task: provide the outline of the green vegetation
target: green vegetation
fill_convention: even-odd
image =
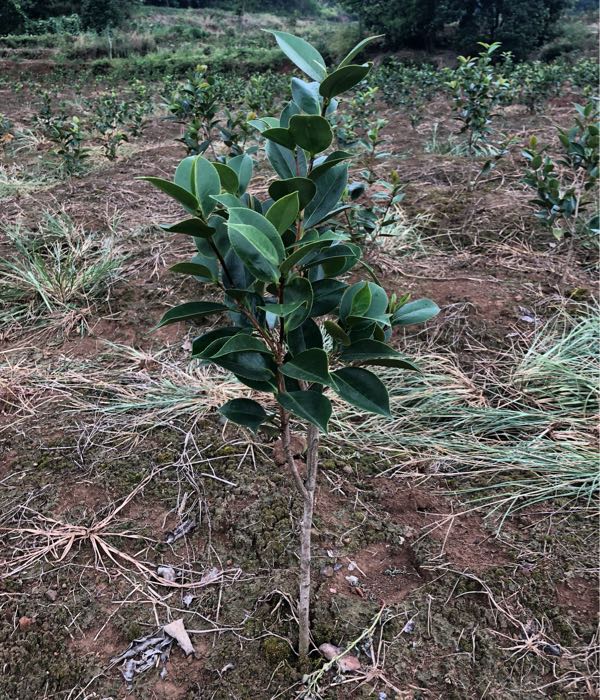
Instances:
[[[212,162],[198,155],[186,158],[178,165],[173,182],[150,176],[147,180],[181,204],[191,217],[164,229],[193,236],[198,252],[190,262],[178,263],[171,269],[216,288],[222,300],[193,301],[172,308],[163,316],[160,326],[226,312],[230,323],[194,339],[193,356],[232,372],[239,381],[256,391],[275,395],[278,435],[286,462],[303,501],[300,556],[299,653],[304,664],[308,660],[310,634],[311,536],[318,470],[319,431],[326,433],[333,409],[325,388],[359,409],[389,416],[389,399],[383,383],[363,365],[417,369],[388,344],[393,327],[421,323],[436,315],[440,309],[428,299],[409,301],[410,295],[390,298],[376,281],[343,282],[340,277],[354,268],[361,259],[361,251],[335,219],[347,206],[339,204],[348,183],[347,152],[329,151],[334,135],[327,117],[335,111],[338,97],[365,79],[371,66],[352,63],[366,42],[357,45],[336,68],[328,70],[320,53],[305,41],[288,33],[274,32],[280,48],[313,82],[291,78],[292,98],[279,117],[264,116],[251,121],[266,140],[265,153],[278,178],[269,183],[269,199],[264,202],[247,191],[252,182],[253,162],[246,154]],[[227,419],[258,432],[261,425],[274,419],[257,400],[245,398],[231,400],[218,409]],[[199,80],[185,91],[203,111],[197,116],[204,121],[207,151],[215,112],[211,83]],[[306,446],[307,473],[301,477],[293,457],[291,420],[307,421]],[[327,316],[322,325],[329,340],[327,344],[316,319]]]
[[[523,16],[524,4],[491,0],[369,3],[171,0],[155,3],[11,0],[0,7],[20,33],[0,36],[0,198],[5,224],[0,233],[0,544],[1,551],[0,697],[134,697],[339,698],[522,698],[588,696],[597,682],[596,578],[598,355],[598,74],[594,17],[569,8],[556,23],[549,1],[529,3],[539,16]],[[176,642],[163,669],[149,668],[125,684],[137,661],[109,659],[143,637],[163,639],[163,626],[178,618],[198,652],[184,661]],[[360,42],[377,6],[386,22],[386,36]]]

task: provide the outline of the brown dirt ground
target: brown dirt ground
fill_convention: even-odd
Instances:
[[[447,519],[458,504],[432,481],[413,487],[410,481],[376,477],[377,470],[368,465],[365,474],[350,476],[343,470],[351,458],[340,453],[332,467],[343,483],[343,496],[327,482],[321,482],[316,514],[315,641],[350,642],[364,629],[382,601],[402,616],[388,625],[401,649],[383,669],[402,698],[539,698],[536,688],[560,674],[574,673],[571,664],[591,638],[598,606],[597,580],[575,562],[538,548],[538,527],[525,537],[514,525],[509,538],[497,538],[479,512]],[[129,695],[116,668],[106,670],[110,657],[156,626],[170,605],[173,616],[188,615],[176,593],[155,587],[148,592],[141,583],[132,596],[131,580],[117,566],[94,572],[94,561],[84,545],[55,572],[49,564],[0,585],[3,631],[0,635],[0,660],[10,667],[9,657],[47,669],[51,689],[0,682],[0,700],[33,700],[44,697],[201,699],[295,697],[290,687],[300,679],[286,648],[265,642],[268,628],[285,637],[293,629],[285,594],[294,597],[294,546],[289,534],[295,508],[287,477],[265,460],[249,466],[237,457],[238,444],[220,451],[221,432],[199,425],[196,439],[206,439],[219,475],[234,482],[255,479],[258,485],[233,489],[206,478],[196,492],[176,468],[165,472],[120,514],[119,525],[143,533],[151,542],[122,544],[128,552],[156,560],[191,562],[197,570],[211,563],[244,570],[243,581],[200,592],[198,612],[236,630],[236,635],[193,635],[198,657],[186,659],[174,649],[165,680],[150,672]],[[596,289],[586,250],[580,250],[561,283],[566,257],[548,245],[548,237],[534,222],[518,173],[518,154],[508,159],[473,193],[466,189],[474,167],[463,159],[423,153],[423,145],[435,120],[448,132],[452,127],[447,107],[436,102],[424,124],[412,132],[406,119],[384,108],[389,124],[384,135],[397,155],[378,168],[381,175],[395,167],[406,186],[406,212],[432,214],[424,233],[435,241],[431,255],[398,258],[384,248],[370,255],[390,290],[434,298],[444,311],[431,334],[442,347],[448,343],[466,368],[509,349],[507,330],[519,326],[522,307],[546,317],[560,293],[591,297]],[[166,271],[167,265],[191,249],[187,241],[161,239],[150,226],[177,217],[176,207],[136,176],[144,174],[170,176],[182,154],[175,125],[155,119],[144,137],[113,164],[97,163],[91,173],[0,203],[1,222],[38,226],[42,210],[61,210],[89,229],[104,231],[111,212],[117,211],[130,256],[125,278],[115,289],[110,312],[93,322],[86,337],[68,336],[43,341],[26,333],[0,339],[0,350],[14,362],[36,348],[39,363],[97,360],[109,340],[149,351],[183,342],[183,330],[171,327],[152,334],[151,326],[165,309],[188,294]],[[96,444],[92,434],[89,459],[78,460],[79,418],[41,409],[24,423],[15,419],[10,388],[0,386],[0,485],[8,488],[5,506],[30,498],[36,509],[62,522],[91,517],[122,499],[166,450],[173,462],[181,447],[182,433],[148,431],[142,455]],[[521,613],[548,617],[551,635],[573,649],[565,659],[514,658],[498,650],[521,638],[489,600],[477,580],[493,581]],[[532,117],[517,109],[505,109],[499,128],[523,135],[551,135],[553,124],[569,122],[571,94],[551,102],[543,114]],[[211,520],[172,552],[163,542],[165,532],[176,525],[183,490],[188,503],[202,503]],[[19,125],[27,125],[36,97],[27,90],[19,94],[0,89],[1,109]],[[573,691],[541,691],[542,697],[593,697],[593,683],[574,682]],[[326,698],[377,697],[356,685],[331,687]],[[418,620],[414,638],[400,631],[415,612]],[[519,549],[531,544],[534,564],[523,566]],[[155,258],[134,231],[146,231],[155,248]],[[31,73],[45,74],[47,65],[33,61],[26,64]],[[30,614],[35,623],[23,632],[15,621]],[[45,591],[58,585],[59,601],[49,605]],[[533,674],[530,685],[512,682],[519,674]],[[188,617],[190,626],[208,628],[202,617]],[[345,577],[357,574],[361,585],[352,588]],[[66,668],[44,655],[71,660]],[[0,240],[0,254],[8,251],[8,242]],[[349,507],[364,497],[368,506]],[[323,566],[340,566],[323,576]],[[488,626],[504,637],[483,633]],[[76,686],[84,695],[67,695]],[[137,602],[123,607],[127,595]]]

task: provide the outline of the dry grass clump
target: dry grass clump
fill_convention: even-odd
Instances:
[[[4,230],[13,252],[0,259],[0,331],[7,333],[8,329],[49,323],[68,332],[76,328],[84,330],[89,319],[101,305],[108,302],[112,287],[119,276],[123,260],[116,250],[114,236],[92,233],[75,224],[68,216],[46,214],[37,232],[17,226]]]

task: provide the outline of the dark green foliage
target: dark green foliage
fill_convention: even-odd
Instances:
[[[568,4],[567,0],[484,0],[373,0],[367,3],[356,0],[342,0],[342,6],[359,16],[366,26],[376,31],[385,32],[387,42],[390,47],[415,46],[430,49],[441,41],[443,30],[452,22],[458,29],[453,35],[444,35],[444,42],[449,40],[456,49],[471,52],[475,50],[477,41],[500,42],[517,56],[522,57],[541,45],[547,40]]]
[[[597,188],[599,173],[599,149],[598,110],[596,101],[591,101],[586,106],[575,105],[577,116],[571,129],[557,131],[561,147],[560,158],[554,159],[546,154],[547,147],[540,147],[535,136],[530,139],[529,147],[522,152],[529,166],[523,181],[536,191],[536,197],[532,202],[536,208],[536,216],[552,229],[553,234],[560,240],[567,235],[572,239],[576,232],[579,220],[587,213],[587,221],[584,228],[597,233],[599,228]]]
[[[292,100],[278,117],[261,117],[251,122],[266,142],[265,152],[278,177],[267,187],[270,198],[262,200],[245,192],[252,175],[253,163],[248,153],[211,162],[201,155],[190,155],[179,164],[173,183],[156,177],[146,179],[179,202],[192,217],[167,229],[194,235],[198,252],[191,262],[177,265],[175,271],[212,284],[221,301],[188,302],[165,313],[161,325],[228,311],[230,323],[198,338],[193,345],[194,356],[230,371],[244,384],[257,391],[272,393],[279,406],[282,431],[290,413],[326,431],[333,407],[325,391],[331,391],[360,409],[389,416],[388,392],[374,373],[356,364],[384,364],[413,370],[413,366],[387,345],[393,326],[426,321],[438,312],[436,305],[424,299],[412,310],[407,297],[390,300],[382,287],[371,281],[348,285],[340,279],[360,261],[361,249],[350,241],[338,215],[350,206],[342,201],[348,182],[347,154],[337,151],[327,154],[334,138],[329,121],[337,105],[333,96],[363,80],[369,67],[356,67],[348,62],[329,72],[320,53],[303,39],[281,32],[273,33],[284,53],[316,83],[292,79]],[[267,415],[257,402],[246,400],[222,407],[226,418],[256,430]],[[200,88],[200,104],[209,91],[207,119],[213,121],[212,83],[205,82]],[[324,344],[323,333],[330,335],[331,345]]]
[[[119,0],[81,0],[80,16],[82,24],[84,28],[96,31],[100,31],[119,26],[127,14],[127,4]]]

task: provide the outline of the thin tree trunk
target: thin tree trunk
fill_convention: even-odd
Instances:
[[[319,432],[317,428],[311,424],[307,433],[307,453],[306,464],[307,470],[305,482],[306,493],[303,499],[303,515],[301,525],[300,570],[299,595],[299,654],[301,663],[306,662],[308,658],[310,639],[310,611],[311,589],[311,538],[313,521],[314,503],[318,465]]]

